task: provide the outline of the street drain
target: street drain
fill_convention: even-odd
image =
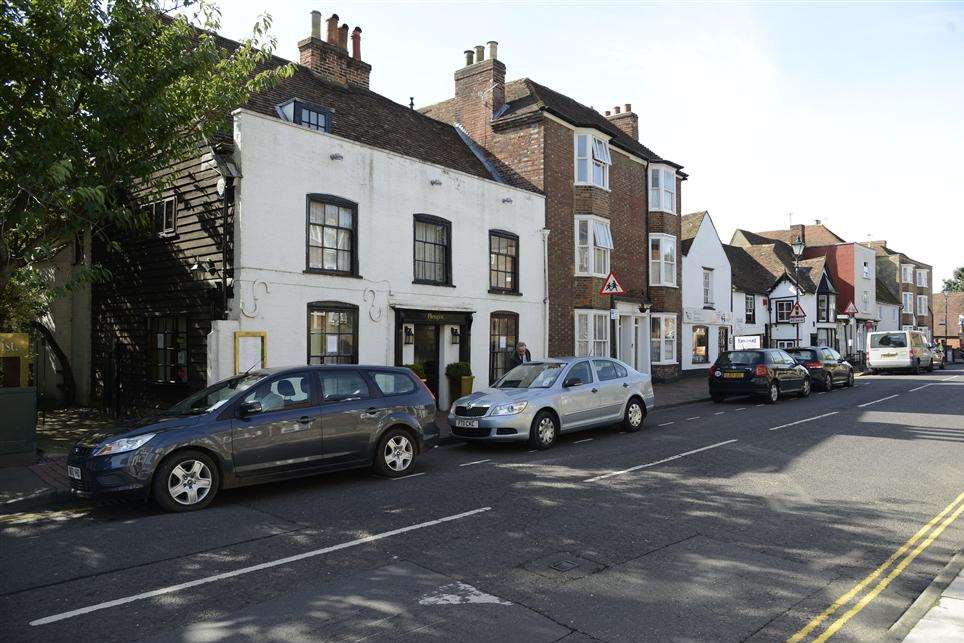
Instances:
[[[551,568],[559,572],[563,573],[568,572],[578,567],[579,563],[569,560],[563,560],[551,565]]]

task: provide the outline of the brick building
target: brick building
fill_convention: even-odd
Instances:
[[[452,125],[481,150],[498,173],[510,184],[542,192],[546,198],[546,223],[548,230],[548,293],[549,325],[546,351],[550,355],[612,354],[661,380],[679,376],[681,295],[680,228],[680,189],[686,177],[679,165],[660,157],[639,142],[639,119],[628,104],[603,114],[528,78],[506,82],[506,67],[498,57],[497,43],[490,41],[487,54],[482,45],[465,51],[465,64],[455,72],[454,98],[420,109],[422,113]],[[614,272],[627,294],[616,298],[617,319],[611,325],[609,297],[598,294],[609,272]]]
[[[875,249],[876,257],[877,275],[884,284],[901,302],[900,315],[900,328],[907,330],[911,329],[923,331],[928,338],[933,337],[934,319],[931,304],[933,295],[932,284],[932,267],[922,262],[916,261],[904,254],[889,248],[886,241],[872,241],[866,244]]]
[[[939,340],[946,346],[961,349],[964,345],[964,292],[938,292],[933,294],[931,308],[934,318],[934,339]]]

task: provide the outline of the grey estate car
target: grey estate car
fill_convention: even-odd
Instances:
[[[411,472],[416,456],[437,439],[435,399],[426,386],[408,369],[379,366],[306,365],[298,367],[266,369],[242,374],[203,389],[171,407],[134,424],[78,443],[67,457],[67,473],[74,491],[86,496],[125,494],[153,497],[163,508],[173,512],[200,509],[210,503],[219,489],[370,465],[380,474],[394,478]]]
[[[654,404],[654,395],[650,377],[615,359],[599,357],[572,357],[530,362],[513,368],[490,387],[455,400],[450,411],[449,420],[453,435],[472,440],[501,441],[527,441],[533,449],[548,449],[554,445],[559,434],[579,429],[621,423],[627,431],[637,431],[642,427],[645,417]]]

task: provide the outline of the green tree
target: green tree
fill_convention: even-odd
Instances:
[[[263,16],[239,47],[229,47],[213,33],[220,27],[220,12],[207,0],[5,0],[0,8],[0,64],[5,80],[0,85],[0,326],[25,323],[26,318],[43,312],[46,300],[58,292],[44,289],[38,269],[83,232],[106,239],[108,230],[148,225],[132,195],[139,187],[151,184],[150,177],[175,161],[192,154],[216,131],[228,129],[230,111],[246,102],[250,95],[291,74],[292,68],[270,63],[275,42],[268,34],[271,18]],[[99,277],[96,265],[87,279]]]
[[[955,269],[953,273],[952,278],[943,280],[943,290],[951,292],[964,292],[964,265]]]

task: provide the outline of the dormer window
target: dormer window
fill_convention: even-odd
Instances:
[[[661,211],[676,214],[676,173],[674,169],[664,166],[650,165],[649,207],[650,211]]]
[[[577,185],[591,185],[605,189],[609,189],[609,172],[612,162],[608,142],[587,133],[576,133],[575,138],[576,157],[575,176]]]
[[[331,132],[331,120],[332,114],[331,110],[297,99],[292,99],[277,106],[277,111],[280,116],[288,121],[316,131]]]

